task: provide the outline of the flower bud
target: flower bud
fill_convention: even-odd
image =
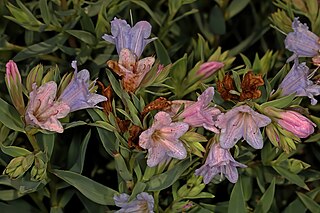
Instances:
[[[12,159],[7,166],[3,173],[4,174],[8,175],[10,178],[15,179],[20,177],[23,176],[26,171],[30,168],[34,161],[34,155],[32,154],[25,156],[20,156]]]
[[[300,114],[294,111],[289,110],[281,113],[281,119],[278,120],[278,124],[285,129],[291,132],[295,135],[300,138],[306,138],[314,132],[314,128],[315,124],[307,118]]]
[[[25,110],[25,106],[23,98],[22,88],[21,77],[18,68],[16,64],[13,60],[10,60],[6,65],[6,70],[5,81],[13,104],[17,110],[20,114],[21,115],[23,115]]]
[[[225,65],[221,62],[213,61],[208,61],[210,62],[206,62],[201,65],[200,66],[199,70],[196,73],[197,75],[202,76],[203,79],[205,79],[209,77],[215,73],[217,71]]]
[[[47,176],[47,171],[46,173],[47,166],[46,157],[44,153],[42,152],[40,152],[35,155],[34,165],[31,170],[31,180],[34,181],[40,181],[46,178]]]
[[[57,65],[54,67],[50,67],[45,75],[42,80],[41,84],[44,84],[50,81],[56,81],[57,77],[58,75],[59,77],[60,72],[59,67]]]
[[[271,123],[267,127],[266,125],[265,131],[267,136],[271,142],[274,146],[279,147],[280,143],[280,136],[278,131],[275,125]]]
[[[30,92],[33,90],[33,83],[37,83],[35,84],[39,87],[41,84],[41,83],[43,76],[43,65],[39,64],[31,70],[27,77],[26,83],[26,87],[29,93]]]

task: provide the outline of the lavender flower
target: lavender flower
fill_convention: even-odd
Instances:
[[[173,123],[169,114],[161,111],[155,115],[153,125],[148,129],[141,133],[139,140],[139,145],[143,148],[148,150],[148,155],[147,166],[151,167],[155,166],[162,162],[171,157],[179,159],[183,159],[186,158],[187,154],[186,150],[183,144],[179,139],[183,134],[187,132],[189,126],[185,123],[181,122],[175,122]]]
[[[220,143],[214,143],[211,147],[208,155],[204,165],[199,168],[200,169],[195,170],[195,175],[199,176],[203,176],[203,181],[206,185],[207,184],[211,181],[213,177],[220,173],[220,174],[224,174],[227,179],[232,183],[236,183],[238,179],[238,173],[236,167],[246,168],[246,165],[240,163],[234,160],[234,159],[228,149],[224,149],[218,144]]]
[[[242,138],[242,137],[246,140],[249,145],[256,149],[261,149],[263,146],[263,139],[259,128],[266,126],[271,123],[271,119],[264,115],[260,114],[256,112],[247,105],[243,105],[234,108],[228,111],[227,113],[219,115],[215,125],[221,129],[220,140],[220,144],[222,148],[228,149],[234,146],[238,140]]]
[[[293,60],[298,57],[313,57],[318,55],[320,48],[319,38],[317,35],[310,31],[307,25],[300,22],[298,18],[295,18],[292,24],[292,27],[294,31],[294,32],[289,32],[285,40],[285,46],[286,48],[294,53],[287,61],[288,62]]]
[[[101,95],[95,94],[90,92],[90,88],[89,90],[90,84],[89,85],[90,76],[89,71],[85,69],[80,71],[79,73],[77,70],[77,62],[73,60],[72,65],[72,66],[75,70],[73,79],[71,81],[63,91],[58,100],[67,104],[70,108],[70,112],[76,111],[77,110],[89,108],[93,108],[97,107],[96,104],[107,100],[107,98]]]
[[[121,209],[115,212],[120,213],[153,213],[154,205],[154,198],[146,192],[141,192],[143,193],[138,194],[135,200],[129,201],[129,195],[123,193],[119,195],[114,195],[114,199],[116,206],[121,207]]]
[[[197,101],[190,105],[186,107],[183,111],[179,116],[180,119],[183,119],[183,121],[193,127],[198,127],[202,126],[207,129],[216,133],[219,133],[219,131],[215,126],[215,121],[218,115],[221,113],[219,109],[213,107],[209,107],[209,105],[213,98],[214,93],[214,89],[213,87],[209,87],[198,97]]]
[[[315,84],[308,78],[309,68],[303,63],[299,64],[297,60],[295,60],[293,67],[285,77],[279,86],[280,89],[282,89],[281,94],[283,96],[289,95],[296,92],[296,96],[308,96],[311,100],[311,104],[314,105],[318,102],[317,101],[314,97],[315,96],[320,95],[320,86]]]
[[[152,26],[146,21],[140,21],[131,28],[129,24],[124,20],[115,18],[111,23],[111,31],[112,35],[105,34],[102,38],[107,41],[111,43],[116,45],[116,48],[119,55],[122,49],[126,48],[130,50],[135,54],[137,58],[141,58],[140,57],[146,45],[157,38],[147,39],[151,34],[151,30]]]
[[[55,132],[61,133],[63,132],[63,128],[61,124],[58,119],[63,118],[70,112],[70,108],[65,102],[54,101],[56,96],[57,88],[56,82],[51,81],[43,85],[38,88],[34,82],[33,87],[33,91],[31,91],[29,97],[29,102],[25,114],[25,120],[27,125],[35,126],[47,130]]]

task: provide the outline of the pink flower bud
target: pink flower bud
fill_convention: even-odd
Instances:
[[[294,111],[289,110],[287,111],[280,112],[280,119],[278,120],[278,124],[283,128],[291,132],[295,135],[300,138],[306,138],[314,132],[314,128],[315,124],[307,118],[300,114]]]
[[[11,88],[13,84],[20,83],[21,85],[21,77],[18,68],[16,64],[13,60],[10,60],[6,65],[6,76],[5,76],[7,83],[8,89],[10,89]]]
[[[206,62],[201,65],[200,66],[200,67],[196,74],[198,75],[202,75],[204,77],[202,78],[207,78],[211,76],[213,74],[218,70],[224,66],[225,65],[221,62],[211,61],[207,62]]]
[[[22,88],[21,77],[18,68],[16,64],[13,60],[10,60],[6,65],[6,70],[5,81],[13,104],[19,113],[22,115],[24,114],[25,106],[23,98]]]

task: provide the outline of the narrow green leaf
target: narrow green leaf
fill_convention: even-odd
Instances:
[[[263,195],[258,203],[256,208],[255,209],[254,213],[268,213],[271,206],[274,198],[275,188],[275,179],[274,177],[270,185]]]
[[[49,25],[51,22],[52,17],[51,13],[49,9],[47,0],[40,0],[39,2],[39,6],[41,14],[41,18],[42,16],[44,23],[45,21],[45,24]]]
[[[307,210],[305,206],[302,202],[300,198],[299,197],[294,200],[294,201],[290,203],[284,211],[283,213],[291,213],[296,212],[303,213]],[[312,199],[315,199],[317,195],[318,195],[320,191],[320,187],[317,187],[311,191],[306,193],[307,196]]]
[[[24,148],[15,146],[6,146],[2,144],[0,144],[0,145],[2,152],[10,156],[15,157],[24,156],[32,154],[33,153],[28,150]]]
[[[70,169],[70,171],[76,172],[81,174],[83,170],[84,162],[86,154],[87,147],[91,134],[91,130],[89,130],[85,137],[82,141],[80,146],[78,145],[79,146],[77,158],[74,164]]]
[[[94,36],[90,33],[86,31],[80,30],[66,30],[67,33],[73,36],[86,43],[90,45],[95,45],[97,41],[95,36]]]
[[[51,156],[53,152],[55,143],[55,139],[56,135],[54,134],[46,134],[38,133],[36,136],[38,142],[40,147],[44,150],[47,155],[49,160],[50,160]]]
[[[292,104],[293,99],[295,98],[295,94],[290,94],[292,95],[285,96],[278,99],[273,100],[262,104],[261,107],[274,106],[272,107],[280,108],[284,108]]]
[[[236,15],[240,12],[247,6],[250,1],[251,0],[233,0],[229,6],[227,7],[226,11],[226,15],[227,19],[231,19],[232,17]]]
[[[190,159],[186,159],[182,161],[181,161],[178,163],[171,169],[161,174],[151,177],[151,178],[147,183],[147,190],[150,191],[159,191],[166,188],[170,186],[180,177],[182,173],[190,167],[196,160],[196,159],[191,161]]]
[[[222,35],[226,33],[226,28],[224,16],[221,9],[217,6],[216,6],[212,8],[210,12],[209,21],[210,24],[209,27],[210,30],[213,34]]]
[[[299,176],[293,173],[285,168],[281,167],[282,166],[273,165],[272,167],[281,175],[293,183],[307,190],[309,190],[308,186],[305,183],[303,179]]]
[[[149,14],[156,23],[160,26],[162,25],[161,22],[160,17],[158,17],[158,15],[152,11],[148,5],[143,1],[139,0],[131,0],[131,2],[136,4],[143,8],[148,14],[149,12]]]
[[[117,172],[125,181],[129,181],[133,180],[133,178],[127,167],[126,163],[124,159],[120,153],[114,155],[115,163],[117,171]]]
[[[1,123],[2,123],[9,128],[14,130],[17,131],[24,132],[23,125],[22,120],[21,122],[20,116],[16,109],[12,106],[7,103],[7,102],[0,98],[0,119]]]
[[[245,213],[247,212],[246,208],[246,204],[244,199],[242,186],[241,181],[241,177],[239,177],[239,179],[237,183],[234,186],[230,196],[230,199],[228,207],[228,213]]]
[[[54,170],[51,172],[77,189],[85,196],[91,200],[99,204],[104,205],[114,205],[113,195],[114,196],[118,192],[86,177],[74,172],[61,170]]]
[[[167,50],[159,39],[158,39],[154,41],[153,41],[155,48],[157,57],[160,61],[160,64],[163,64],[165,66],[171,63],[171,60],[167,51]]]
[[[313,213],[319,213],[320,209],[320,205],[317,203],[312,199],[308,196],[302,193],[298,192],[297,193],[297,194],[300,199],[307,208],[309,210]]]

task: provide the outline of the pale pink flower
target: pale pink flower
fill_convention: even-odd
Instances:
[[[62,102],[56,101],[55,100],[57,90],[57,86],[55,82],[51,81],[43,85],[38,88],[34,82],[33,87],[33,91],[31,91],[29,97],[29,102],[25,114],[25,118],[26,124],[32,126],[51,131],[61,133],[63,132],[63,127],[58,119],[63,118],[70,112],[70,107],[66,104]]]
[[[219,130],[215,127],[215,121],[217,117],[221,112],[220,110],[214,107],[210,107],[209,105],[213,98],[214,93],[214,89],[213,87],[209,87],[198,97],[197,101],[191,104],[187,102],[187,104],[182,112],[179,116],[179,119],[193,127],[203,127],[206,129],[219,134]],[[172,101],[173,104],[176,101]]]
[[[195,174],[198,176],[203,176],[203,181],[206,185],[207,184],[218,174],[224,174],[227,179],[232,183],[236,183],[238,179],[238,172],[236,168],[237,167],[245,168],[247,166],[245,165],[240,163],[236,161],[235,161],[230,152],[228,149],[223,149],[220,145],[219,143],[213,143],[211,147],[204,165],[199,168],[200,169],[195,170]]]
[[[220,144],[222,148],[228,149],[233,147],[237,142],[237,141],[243,137],[249,145],[256,149],[261,149],[263,146],[263,139],[261,133],[259,129],[261,127],[267,126],[271,122],[270,118],[264,115],[257,113],[253,109],[246,105],[243,105],[236,107],[223,114],[219,115],[216,122],[216,126],[221,129],[220,140]]]
[[[141,133],[139,140],[139,144],[141,148],[148,149],[148,153],[147,166],[151,167],[155,166],[169,158],[173,158],[182,159],[186,158],[187,154],[186,149],[183,144],[179,139],[182,135],[186,133],[189,127],[188,124],[181,122],[172,122],[170,115],[167,113],[162,111],[155,114],[153,125],[148,129]]]

